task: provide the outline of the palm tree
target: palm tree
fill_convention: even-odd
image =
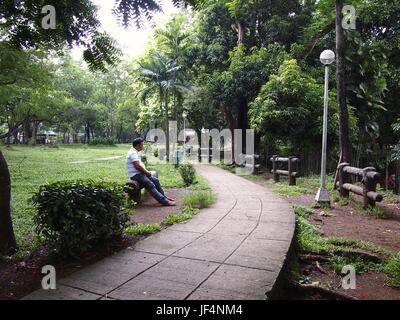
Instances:
[[[138,72],[140,76],[140,80],[146,85],[146,88],[140,92],[141,98],[144,103],[146,103],[148,96],[153,94],[157,94],[160,102],[160,108],[165,117],[166,137],[166,143],[167,163],[170,159],[169,121],[170,112],[169,105],[169,95],[183,94],[188,91],[188,86],[183,83],[180,71],[181,71],[182,66],[174,64],[174,60],[170,59],[161,51],[156,51],[151,53],[148,60],[140,62],[139,65]]]

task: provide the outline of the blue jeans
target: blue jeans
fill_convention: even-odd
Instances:
[[[150,178],[145,175],[141,174],[138,174],[133,177],[131,177],[131,180],[137,181],[142,186],[152,195],[154,199],[155,199],[161,204],[165,205],[168,201],[163,190],[159,181],[158,178],[154,177],[155,176],[150,177]]]

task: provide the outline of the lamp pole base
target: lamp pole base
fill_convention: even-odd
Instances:
[[[324,188],[320,188],[318,191],[318,192],[315,199],[316,202],[321,203],[330,204],[330,196],[329,191]]]

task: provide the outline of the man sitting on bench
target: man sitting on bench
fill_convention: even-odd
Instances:
[[[129,176],[131,180],[136,181],[143,187],[147,189],[150,194],[161,204],[164,206],[175,206],[175,200],[170,198],[166,196],[155,173],[153,173],[147,170],[141,160],[139,154],[144,148],[144,139],[138,138],[133,141],[133,147],[129,151],[126,157],[126,166]]]

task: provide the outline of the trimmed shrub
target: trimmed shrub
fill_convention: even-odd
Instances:
[[[94,146],[100,145],[113,146],[115,145],[115,140],[111,138],[94,138],[87,144]]]
[[[179,167],[180,173],[186,187],[187,187],[195,183],[196,179],[196,172],[193,165],[191,164],[184,164]]]
[[[76,257],[88,250],[94,245],[122,235],[128,220],[128,215],[122,207],[124,202],[123,189],[118,186],[107,183],[98,183],[91,181],[77,181],[73,182],[63,181],[39,187],[39,192],[33,196],[32,201],[37,210],[37,214],[34,218],[35,227],[38,234],[55,253],[64,257]]]

